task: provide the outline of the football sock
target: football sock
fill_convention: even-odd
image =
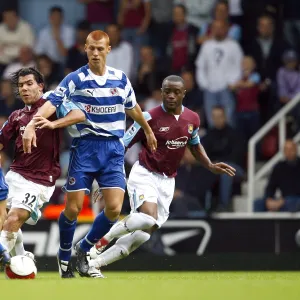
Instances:
[[[114,245],[105,251],[101,254],[94,260],[90,260],[89,265],[90,267],[94,267],[99,268],[107,265],[126,257],[127,256],[138,248],[144,243],[150,239],[150,234],[140,230],[127,234],[118,239]]]
[[[121,221],[115,224],[111,229],[103,238],[109,242],[110,242],[115,238],[117,238],[125,234],[138,230],[143,230],[148,229],[152,227],[156,224],[156,220],[153,217],[143,213],[132,213],[129,215]]]
[[[109,220],[105,215],[103,210],[100,214],[98,214],[94,221],[90,230],[83,240],[81,241],[80,246],[85,252],[87,252],[93,247],[95,243],[107,233],[116,222]]]
[[[0,243],[0,253],[1,253],[7,249]]]
[[[76,228],[77,220],[71,221],[65,216],[64,212],[61,212],[60,216],[58,220],[59,227],[60,233],[60,245],[58,255],[59,259],[65,261],[70,261],[72,249],[72,244],[75,231]]]
[[[25,255],[25,251],[23,241],[23,236],[22,231],[20,228],[19,231],[17,233],[17,237],[15,245],[15,255]]]
[[[12,251],[15,245],[17,238],[18,233],[16,232],[10,232],[2,230],[1,233],[0,240],[0,244],[2,244],[10,254],[11,250]]]

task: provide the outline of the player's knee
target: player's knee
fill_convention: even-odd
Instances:
[[[77,203],[68,204],[67,202],[67,204],[64,211],[65,216],[70,220],[74,220],[77,219],[78,216],[82,209],[82,205],[78,205]]]
[[[4,223],[3,228],[5,231],[14,232],[19,230],[26,220],[26,218],[23,214],[19,214],[16,212],[12,212],[14,213],[9,213],[9,214],[5,222]]]
[[[113,220],[117,220],[119,218],[121,210],[121,207],[115,206],[116,207],[111,207],[107,208],[106,206],[105,210],[105,214],[107,218],[113,221]]]

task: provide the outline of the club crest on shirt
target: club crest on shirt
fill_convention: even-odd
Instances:
[[[112,88],[111,87],[110,92],[112,96],[116,96],[119,95],[118,90],[117,88]]]
[[[76,183],[76,179],[74,177],[70,177],[69,179],[69,183],[70,185],[74,185]]]
[[[143,200],[144,199],[144,195],[142,194],[139,196],[139,200]]]
[[[193,133],[193,129],[194,129],[192,124],[188,124],[188,133],[191,134]]]

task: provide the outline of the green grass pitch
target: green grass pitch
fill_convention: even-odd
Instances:
[[[122,299],[135,300],[166,300],[170,299],[192,300],[197,299],[202,300],[261,300],[275,300],[284,299],[289,300],[300,299],[300,272],[105,272],[107,279],[98,279],[80,278],[78,275],[76,279],[68,280],[63,280],[59,278],[58,273],[39,273],[35,280],[6,280],[2,271],[0,274],[0,298],[8,300],[20,299],[21,300],[91,300],[95,299],[107,300]]]

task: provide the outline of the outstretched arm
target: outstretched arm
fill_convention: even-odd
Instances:
[[[85,120],[85,115],[81,110],[77,109],[70,112],[64,117],[51,122],[47,119],[39,115],[34,116],[34,121],[36,121],[35,126],[39,126],[40,129],[47,128],[54,130],[55,129],[67,127],[77,123],[82,122]]]
[[[201,165],[210,171],[215,174],[226,174],[230,176],[234,176],[236,171],[234,168],[222,162],[218,163],[212,163],[207,155],[205,150],[201,143],[199,143],[195,145],[189,145],[189,148],[192,154],[196,160],[200,162]]]

